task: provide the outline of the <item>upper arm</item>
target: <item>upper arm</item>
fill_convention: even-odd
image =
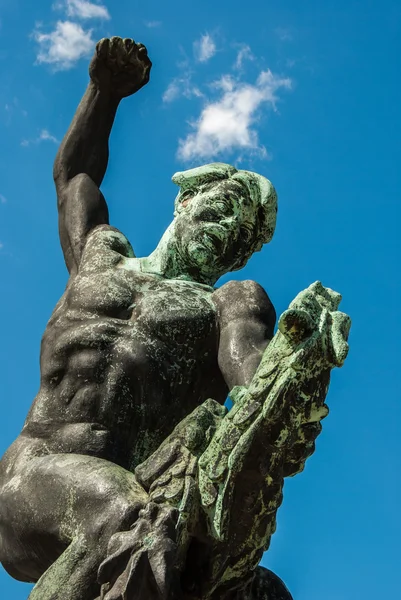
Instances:
[[[72,275],[77,272],[88,234],[99,224],[108,224],[109,220],[107,204],[101,192],[98,187],[87,174],[81,173],[70,180],[61,187],[57,186],[58,199],[59,227],[60,240],[68,270]]]
[[[230,390],[236,385],[248,385],[256,371],[261,359],[263,352],[274,335],[274,329],[276,318],[275,310],[267,294],[260,285],[252,281],[231,281],[223,286],[214,293],[212,297],[218,309],[220,330],[218,358],[220,369]]]

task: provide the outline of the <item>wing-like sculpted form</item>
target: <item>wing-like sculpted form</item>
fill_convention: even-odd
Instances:
[[[284,478],[302,471],[306,460],[314,451],[314,442],[321,429],[320,421],[329,413],[324,401],[327,394],[331,369],[344,363],[348,350],[347,340],[350,327],[350,318],[337,310],[341,299],[340,295],[316,282],[297,296],[280,318],[277,333],[265,352],[260,365],[248,389],[235,388],[232,395],[235,405],[222,422],[199,463],[199,483],[202,506],[209,518],[210,535],[227,547],[229,558],[218,557],[213,568],[213,578],[217,582],[240,579],[256,567],[275,530],[276,512],[281,503]]]
[[[208,399],[180,423],[176,427],[173,432],[154,454],[134,470],[138,480],[149,493],[150,499],[154,503],[171,505],[178,510],[177,523],[177,538],[179,542],[180,552],[183,557],[188,546],[189,538],[197,528],[199,513],[198,466],[199,458],[206,449],[221,424],[224,417],[227,413],[227,409],[212,399]]]

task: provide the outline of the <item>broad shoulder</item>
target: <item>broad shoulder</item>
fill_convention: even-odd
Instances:
[[[85,250],[98,249],[108,249],[119,253],[129,258],[134,258],[135,256],[133,249],[127,237],[119,230],[115,227],[105,224],[101,224],[92,229],[88,235],[85,247]]]
[[[111,267],[115,266],[125,258],[135,258],[135,254],[129,241],[125,235],[116,228],[105,224],[101,224],[92,229],[88,235],[86,241],[81,258],[79,269],[80,273],[96,272]]]
[[[255,319],[274,323],[276,317],[274,307],[268,295],[261,285],[254,281],[250,280],[232,281],[228,282],[213,292],[212,298],[218,309],[221,325],[240,319]]]

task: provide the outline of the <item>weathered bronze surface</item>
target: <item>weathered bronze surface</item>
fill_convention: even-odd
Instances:
[[[90,83],[59,150],[53,171],[58,195],[60,240],[71,278],[49,321],[41,345],[41,385],[19,437],[4,455],[0,468],[0,561],[15,579],[36,583],[30,600],[291,600],[291,595],[277,576],[258,565],[274,531],[285,477],[301,472],[328,411],[325,401],[332,367],[343,365],[348,349],[349,318],[337,310],[341,297],[318,282],[299,294],[280,318],[275,335],[275,311],[265,291],[254,281],[233,281],[215,289],[219,276],[244,266],[251,255],[272,238],[276,217],[276,193],[268,179],[218,162],[176,174],[172,179],[179,187],[173,222],[150,257],[136,258],[127,237],[109,224],[106,201],[99,189],[107,167],[109,136],[119,102],[148,83],[151,64],[144,46],[114,37],[100,41],[90,67]],[[223,405],[228,393],[235,404],[229,412]]]

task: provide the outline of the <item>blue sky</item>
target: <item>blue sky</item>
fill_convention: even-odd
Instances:
[[[100,5],[82,0],[36,0],[0,0],[0,261],[2,292],[0,296],[1,332],[0,359],[0,454],[18,434],[39,384],[39,341],[52,310],[66,285],[67,275],[58,241],[56,205],[51,172],[54,155],[86,86],[88,58],[97,39],[114,34],[145,42],[154,65],[150,85],[122,103],[111,138],[111,162],[102,188],[110,207],[111,223],[125,232],[139,257],[150,253],[171,219],[176,188],[170,181],[173,172],[217,159],[267,175],[279,193],[279,213],[275,238],[234,278],[255,279],[265,287],[280,314],[299,291],[318,279],[343,294],[342,310],[352,315],[351,350],[345,366],[333,373],[328,400],[331,412],[304,473],[286,482],[284,503],[278,514],[278,529],[263,563],[282,577],[297,600],[371,600],[400,596],[401,485],[401,400],[399,391],[400,287],[400,206],[401,6],[397,0],[266,1],[204,0],[199,3],[121,0]],[[0,598],[26,599],[30,586],[14,581],[0,570]]]

